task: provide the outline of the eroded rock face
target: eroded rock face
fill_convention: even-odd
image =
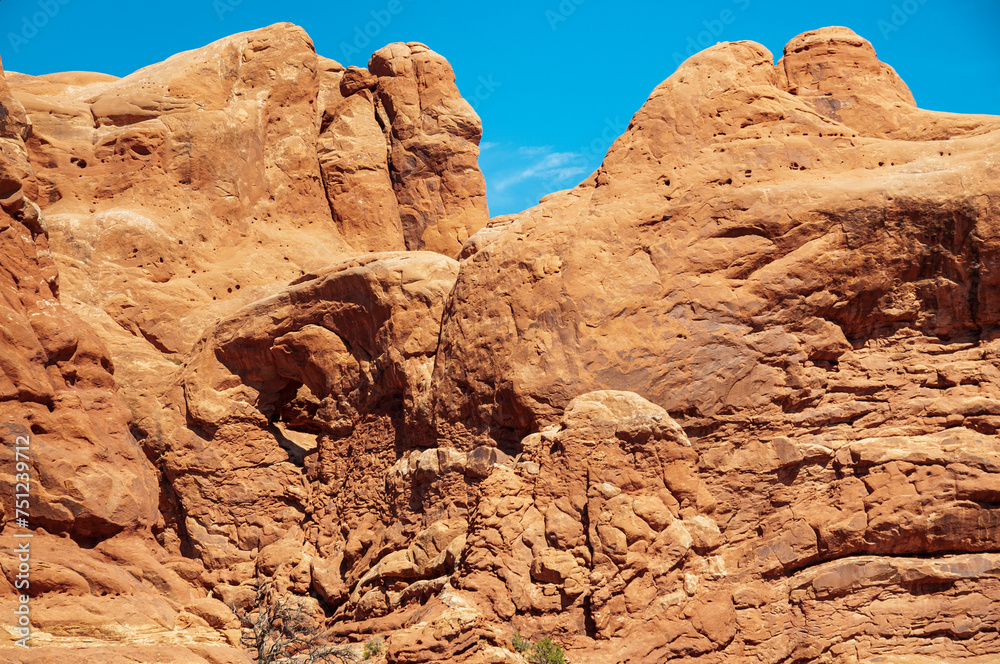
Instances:
[[[0,538],[0,609],[14,616],[22,595],[30,596],[31,648],[28,652],[13,642],[24,635],[6,630],[0,644],[0,657],[6,661],[122,661],[123,654],[172,662],[236,663],[248,661],[236,645],[239,635],[232,612],[193,582],[200,572],[200,564],[169,553],[152,536],[163,529],[158,473],[129,430],[132,416],[119,394],[108,351],[97,332],[64,307],[58,296],[58,273],[50,253],[45,217],[25,194],[33,185],[18,178],[25,172],[6,156],[26,154],[22,139],[30,135],[23,109],[0,88],[0,116],[8,122],[0,126],[0,168],[7,190],[0,207],[0,486],[4,491],[0,507],[4,525]],[[107,648],[86,648],[79,635],[84,634]]]
[[[87,661],[156,656],[162,661],[241,661],[226,603],[243,606],[262,580],[305,598],[346,642],[387,635],[387,662],[522,662],[509,646],[513,631],[563,644],[572,662],[983,662],[1000,652],[994,617],[1000,613],[1000,357],[995,149],[1000,118],[925,112],[867,42],[843,27],[811,31],[791,40],[778,64],[758,43],[719,44],[691,58],[653,92],[591,179],[522,213],[486,222],[485,191],[475,163],[480,121],[459,95],[450,66],[421,43],[390,44],[359,69],[318,57],[301,29],[281,25],[223,40],[120,79],[91,74],[11,77],[11,94],[0,85],[2,287],[6,298],[0,410],[12,435],[31,434],[39,447],[39,611],[46,651],[64,659],[74,606],[86,606]],[[4,501],[4,541],[12,540],[11,507]],[[105,634],[112,617],[129,628]],[[9,585],[13,558],[0,558]]]
[[[236,35],[199,50],[183,53],[121,79],[85,73],[9,77],[16,97],[25,105],[33,127],[28,147],[39,184],[38,200],[48,219],[53,254],[61,269],[63,301],[100,333],[111,351],[140,437],[147,435],[158,411],[164,378],[171,375],[208,326],[253,300],[269,295],[306,271],[323,267],[351,250],[330,218],[317,159],[316,103],[319,87],[317,58],[307,35],[295,26],[279,25],[259,31]]]
[[[368,69],[377,79],[375,91],[380,115],[389,129],[390,147],[390,162],[407,248],[412,250],[423,249],[456,255],[467,238],[488,222],[485,181],[477,165],[479,143],[482,133],[481,121],[469,103],[458,94],[453,71],[446,60],[422,43],[392,44],[372,54]]]
[[[238,586],[253,580],[266,550],[297,527],[302,530],[290,549],[312,551],[303,562],[300,593],[312,587],[311,559],[322,569],[337,552],[348,566],[371,552],[344,549],[348,537],[361,537],[365,529],[385,530],[392,522],[385,494],[385,470],[412,447],[430,442],[428,392],[440,318],[458,270],[458,262],[432,252],[400,252],[353,259],[304,278],[281,293],[261,301],[222,321],[200,344],[165,400],[177,408],[165,410],[159,426],[165,470],[187,517],[184,527],[191,543],[221,584]],[[320,592],[330,594],[342,582],[340,562],[329,574],[317,573]],[[367,572],[368,562],[354,573],[358,578]]]
[[[838,362],[854,348],[901,333],[941,339],[975,337],[998,322],[996,170],[990,163],[1000,122],[996,118],[959,116],[909,109],[905,138],[854,127],[817,112],[810,90],[804,98],[786,91],[766,49],[748,42],[719,45],[691,58],[652,93],[592,179],[516,217],[465,259],[445,324],[435,379],[440,419],[472,423],[469,438],[507,430],[511,441],[554,420],[572,397],[593,389],[627,389],[640,393],[690,423],[759,420],[774,426],[809,408],[824,408],[843,400]],[[797,38],[823,45],[786,55],[785,70],[825,71],[844,49],[871,51],[844,40],[842,28]],[[883,85],[891,70],[873,66],[846,73],[845,94]],[[815,69],[798,61],[822,51]],[[907,410],[893,416],[896,425],[910,422]],[[831,72],[824,86],[836,86],[841,79]]]
[[[559,427],[531,435],[521,444],[525,451],[513,471],[491,473],[482,485],[467,557],[465,586],[479,591],[500,619],[513,621],[525,631],[611,638],[638,622],[648,623],[665,605],[661,598],[684,584],[683,562],[694,541],[682,517],[699,518],[712,512],[714,501],[694,469],[697,458],[681,428],[662,409],[629,392],[594,392],[572,400]],[[713,522],[705,520],[708,527],[719,533]]]
[[[321,75],[321,124],[318,144],[321,170],[332,215],[341,233],[354,248],[361,252],[398,251],[407,249],[389,166],[388,140],[377,118],[372,90],[377,80],[364,69],[352,68],[345,70],[337,65]]]
[[[30,455],[41,471],[36,477],[34,522],[51,530],[64,531],[80,537],[97,537],[116,533],[131,526],[151,526],[157,521],[157,481],[153,468],[128,431],[129,414],[116,393],[110,359],[99,337],[63,308],[58,299],[57,272],[50,256],[44,218],[32,202],[25,198],[16,167],[0,154],[0,171],[6,173],[8,194],[1,203],[0,230],[3,239],[0,284],[3,290],[3,322],[0,358],[3,374],[0,384],[0,421],[6,429],[0,455],[3,459],[4,513],[14,519],[15,440],[38,437]],[[0,98],[6,123],[0,130],[7,145],[23,151],[22,137],[27,133],[23,109],[0,88]]]
[[[401,70],[389,88],[409,91],[424,88],[423,106],[407,107],[405,151],[420,141],[428,167],[412,167],[413,177],[400,170],[410,157],[390,161],[391,131],[377,113],[376,79],[367,73],[359,79],[332,60],[317,56],[309,37],[295,25],[279,24],[256,31],[238,34],[118,79],[98,74],[11,75],[12,95],[23,104],[32,125],[24,167],[37,170],[39,204],[46,211],[54,255],[62,266],[63,295],[75,312],[101,331],[125,377],[125,396],[143,431],[152,426],[164,374],[172,373],[208,327],[252,302],[276,293],[294,279],[359,253],[407,249],[395,188],[406,192],[407,224],[429,235],[452,239],[411,244],[452,255],[487,218],[483,180],[476,163],[479,121],[455,88],[449,64],[428,50],[421,57],[434,64],[433,80],[421,68]],[[466,191],[447,186],[459,174],[480,184]],[[468,133],[452,136],[455,115],[468,120]]]
[[[866,135],[894,135],[902,126],[914,124],[915,100],[906,85],[889,65],[879,61],[870,43],[846,28],[828,28],[804,33],[786,44],[783,58],[777,62],[776,68],[781,87],[810,104],[820,114],[847,125]],[[899,116],[907,119],[901,122]]]
[[[500,609],[526,633],[587,636],[593,661],[659,661],[668,657],[811,661],[930,651],[957,658],[995,653],[995,643],[974,618],[959,626],[967,604],[975,617],[992,611],[997,517],[992,489],[996,471],[995,358],[997,231],[995,148],[1000,120],[920,111],[892,69],[876,60],[868,43],[842,28],[809,32],[792,41],[777,68],[759,44],[721,44],[693,57],[654,91],[592,179],[470,239],[444,324],[435,375],[436,416],[463,450],[491,439],[512,452],[524,449],[523,435],[548,428],[573,411],[576,395],[596,389],[628,389],[667,410],[690,435],[699,478],[712,500],[689,516],[705,528],[687,527],[691,542],[671,576],[648,572],[674,560],[651,544],[657,529],[648,521],[618,516],[634,533],[618,539],[624,559],[611,621],[600,591],[573,570],[596,571],[598,565],[563,551],[583,540],[596,552],[618,536],[589,537],[578,505],[565,522],[562,550],[539,549],[543,522],[551,541],[550,519],[524,517],[536,528],[505,532],[528,541],[520,573],[496,575],[553,583],[558,592],[543,596],[565,619],[548,620],[538,605]],[[933,605],[908,599],[923,592],[934,596]],[[492,582],[490,596],[503,597],[505,584]],[[956,634],[978,633],[976,646]]]
[[[25,194],[22,189],[26,184],[28,188],[27,195],[32,196],[34,184],[33,175],[24,141],[30,133],[30,123],[23,107],[12,95],[6,81],[2,74],[2,63],[0,63],[0,148],[3,154],[3,170],[0,170],[0,199],[5,210],[15,212],[23,209]]]

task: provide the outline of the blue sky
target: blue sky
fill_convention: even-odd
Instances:
[[[545,193],[574,186],[598,166],[609,146],[656,85],[672,73],[684,57],[718,41],[749,39],[762,43],[778,57],[786,41],[803,31],[829,25],[846,25],[871,41],[879,55],[902,75],[922,108],[1000,115],[1000,4],[994,0],[842,0],[834,3],[750,0],[667,1],[549,0],[492,2],[397,0],[316,3],[297,0],[181,0],[166,1],[0,0],[0,55],[6,69],[34,74],[71,70],[101,71],[121,76],[182,50],[197,48],[226,35],[285,20],[299,24],[311,34],[319,53],[347,64],[365,65],[370,52],[392,41],[420,41],[446,56],[455,68],[459,87],[481,115],[484,126],[481,165],[487,179],[491,214],[513,213],[534,205]]]

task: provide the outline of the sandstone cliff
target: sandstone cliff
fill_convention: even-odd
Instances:
[[[420,43],[390,44],[361,70],[317,56],[305,32],[284,23],[222,40],[121,78],[85,73],[0,76],[0,215],[2,506],[0,611],[14,611],[14,437],[32,438],[35,647],[28,657],[0,643],[0,655],[27,661],[245,662],[230,606],[244,606],[262,579],[304,597],[346,642],[387,635],[389,662],[518,662],[508,643],[514,631],[563,644],[571,662],[983,662],[1000,654],[996,618],[1000,613],[1000,175],[996,162],[1000,118],[921,111],[904,83],[866,41],[843,27],[812,31],[791,40],[779,62],[755,42],[722,43],[694,56],[657,87],[590,178],[518,215],[488,220],[483,177],[477,166],[480,119],[461,97],[448,62]]]

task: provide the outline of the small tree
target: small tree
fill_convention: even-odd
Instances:
[[[272,584],[268,583],[259,586],[251,608],[245,611],[232,607],[243,628],[241,644],[252,651],[257,664],[349,664],[355,662],[355,658],[349,646],[337,646],[330,644],[329,630],[321,627],[306,610],[302,599],[279,596]]]

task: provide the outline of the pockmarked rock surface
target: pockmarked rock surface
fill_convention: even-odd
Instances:
[[[864,41],[838,27],[793,39],[776,68],[768,51],[749,41],[719,45],[691,58],[655,90],[591,179],[520,215],[465,260],[444,327],[436,378],[440,417],[447,421],[473,421],[469,436],[508,430],[511,441],[555,419],[571,398],[590,389],[628,389],[644,395],[684,421],[714,427],[756,419],[775,429],[813,409],[838,408],[843,400],[858,406],[855,390],[836,388],[859,345],[919,344],[976,334],[997,324],[996,182],[992,163],[999,120],[922,111],[914,107],[903,84]],[[855,97],[871,87],[880,91],[863,115],[908,117],[903,137],[816,108],[818,98],[856,109]],[[802,72],[829,72],[812,84]],[[910,425],[908,411],[890,418]],[[835,69],[841,59],[857,64]]]
[[[37,203],[45,210],[53,252],[61,266],[64,300],[103,335],[124,378],[125,397],[143,427],[161,405],[156,399],[164,375],[172,373],[208,327],[253,301],[272,295],[300,276],[361,252],[406,250],[405,234],[418,224],[421,233],[454,236],[429,248],[451,255],[487,220],[484,189],[430,188],[446,192],[447,206],[428,203],[428,214],[410,213],[401,224],[395,188],[409,185],[391,156],[392,136],[374,107],[378,91],[341,85],[353,72],[317,54],[306,32],[288,23],[255,31],[238,34],[143,69],[121,79],[93,73],[8,76],[12,92],[29,116],[28,159],[38,182]],[[427,100],[408,110],[412,141],[421,140],[422,158],[434,166],[412,167],[422,181],[457,159],[483,183],[474,159],[482,125],[455,88],[449,64],[424,46],[423,57],[435,63],[434,78],[420,83]],[[447,113],[463,111],[467,140],[449,139]],[[420,73],[411,67],[394,79],[398,88],[415,91]],[[415,192],[405,199],[410,206],[423,205]]]
[[[169,552],[155,538],[166,526],[160,511],[160,476],[129,429],[133,417],[119,393],[109,353],[99,334],[60,302],[59,273],[51,254],[46,218],[30,196],[37,191],[33,171],[17,158],[27,154],[23,139],[31,134],[25,112],[4,86],[0,88],[0,169],[4,189],[0,207],[0,450],[0,514],[4,523],[0,538],[0,609],[6,617],[0,640],[0,661],[30,662],[152,661],[233,664],[250,661],[234,645],[240,637],[233,613],[195,580],[200,564]],[[30,627],[18,622],[28,597]]]
[[[421,43],[389,44],[361,69],[318,56],[301,28],[282,24],[222,40],[119,79],[92,73],[0,76],[0,364],[2,612],[17,607],[14,441],[31,439],[33,661],[244,662],[236,619],[263,581],[302,599],[344,644],[384,637],[386,662],[525,662],[511,638],[552,639],[574,664],[681,662],[992,662],[1000,655],[1000,208],[1000,118],[922,111],[903,81],[866,40],[845,28],[823,28],[794,37],[779,60],[754,42],[722,43],[692,57],[654,90],[592,176],[520,214],[488,219],[477,147],[483,129],[447,62]]]

